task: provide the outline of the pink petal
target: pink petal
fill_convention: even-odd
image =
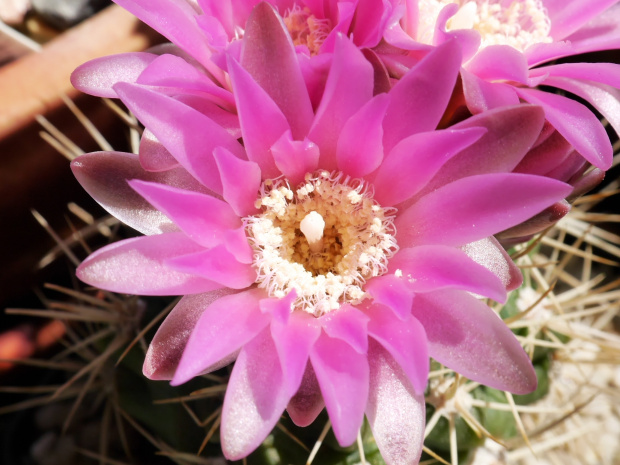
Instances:
[[[528,174],[546,175],[552,170],[565,163],[570,154],[574,152],[572,145],[558,132],[554,130],[551,134],[543,141],[530,150],[514,170],[514,172]]]
[[[144,129],[140,142],[139,149],[139,158],[141,166],[146,170],[155,172],[164,171],[180,166],[178,162],[162,144],[157,139],[153,133],[147,129]]]
[[[320,387],[316,378],[312,365],[308,362],[299,388],[297,392],[291,399],[287,407],[287,410],[291,419],[297,426],[304,427],[311,424],[321,412],[325,405],[321,394]]]
[[[243,66],[274,101],[286,117],[294,138],[299,140],[306,136],[313,117],[312,107],[299,65],[296,52],[286,28],[276,11],[267,2],[262,2],[254,8],[246,23],[241,62]]]
[[[496,234],[496,237],[504,243],[508,240],[522,237],[526,238],[543,231],[556,223],[562,218],[567,215],[572,206],[566,201],[557,202],[531,218],[521,223]]]
[[[303,140],[293,140],[292,135],[290,131],[286,131],[281,136],[271,147],[271,153],[278,169],[289,181],[291,186],[295,186],[303,181],[306,173],[311,173],[317,169],[320,155],[319,147],[307,138]]]
[[[401,319],[405,319],[410,316],[410,310],[414,297],[414,293],[402,277],[398,277],[393,274],[388,274],[371,279],[365,287],[365,291],[372,297],[374,302],[387,306]]]
[[[355,21],[352,29],[352,36],[358,46],[371,48],[377,45],[382,37],[385,23],[392,10],[384,0],[370,0],[358,3],[355,13]]]
[[[384,121],[384,149],[388,152],[401,140],[415,133],[435,130],[445,111],[455,85],[461,63],[461,53],[458,44],[454,41],[449,41],[434,49],[402,78],[397,83],[390,92],[391,97],[389,106]]]
[[[487,130],[483,128],[472,128],[460,130],[441,130],[415,134],[404,139],[393,148],[389,155],[379,168],[373,183],[376,189],[375,200],[384,206],[394,205],[406,200],[420,191],[449,159],[481,138]]]
[[[520,103],[519,98],[511,85],[501,82],[488,82],[464,70],[461,70],[461,76],[463,91],[468,109],[474,114],[481,113],[488,110],[500,107],[517,105]]]
[[[361,354],[365,354],[368,347],[368,338],[367,327],[369,319],[364,313],[352,306],[347,304],[341,304],[340,308],[336,311],[330,312],[320,318],[321,325],[328,336],[344,341],[351,347]]]
[[[562,0],[544,0],[543,3],[548,13],[551,20],[551,35],[556,41],[564,38],[575,31],[593,18],[601,13],[614,4],[618,0],[595,0],[566,2]]]
[[[219,289],[208,293],[184,296],[168,315],[159,327],[148,348],[143,367],[143,374],[151,380],[171,380],[176,370],[190,335],[203,311],[216,300],[233,292],[226,289]],[[229,362],[233,360],[223,360]]]
[[[543,107],[547,119],[575,148],[584,158],[598,168],[605,169],[611,166],[613,155],[611,144],[605,130],[596,116],[584,105],[574,100],[561,96],[532,89],[517,89],[518,93],[524,100]]]
[[[337,143],[337,159],[338,169],[353,177],[362,177],[372,172],[380,165],[384,155],[382,142],[383,136],[382,122],[389,102],[388,94],[379,94],[367,103],[345,123]]]
[[[100,97],[109,98],[117,98],[117,95],[112,86],[118,82],[136,82],[140,74],[151,62],[157,58],[155,54],[143,52],[130,52],[98,58],[87,62],[75,69],[71,75],[71,84],[77,89],[88,94]]]
[[[213,154],[219,171],[223,189],[223,197],[230,206],[239,217],[243,217],[256,214],[257,210],[254,204],[258,197],[261,180],[261,172],[259,166],[253,162],[239,159],[227,150],[221,147],[217,147]]]
[[[321,168],[331,170],[336,168],[336,161],[337,143],[341,132],[349,118],[353,115],[367,102],[372,98],[373,84],[373,70],[360,51],[345,36],[338,36],[330,70],[325,85],[325,89],[319,106],[316,111],[314,122],[310,130],[309,138],[319,146],[321,154],[320,163]],[[353,75],[356,79],[350,79]]]
[[[527,85],[528,77],[528,63],[523,53],[508,45],[493,45],[484,48],[477,53],[465,66],[466,70],[484,80],[489,81],[512,81]]]
[[[171,384],[179,385],[204,372],[207,368],[233,353],[253,339],[264,328],[268,325],[270,318],[261,312],[258,305],[258,301],[265,296],[263,291],[253,289],[222,297],[211,304],[201,315],[190,336],[177,370]]]
[[[385,307],[378,305],[373,305],[367,312],[370,317],[368,328],[369,335],[381,344],[391,355],[400,366],[417,393],[423,394],[427,385],[429,369],[429,362],[425,331],[421,324],[414,318],[410,317],[404,320],[397,317]]]
[[[170,295],[204,293],[223,286],[207,279],[173,270],[165,265],[165,261],[174,257],[200,251],[202,247],[187,238],[183,233],[176,232],[150,236],[146,236],[120,241],[99,249],[82,262],[76,273],[79,279],[91,285],[114,292],[147,295]]]
[[[366,414],[374,437],[383,459],[387,465],[409,465],[418,463],[422,450],[425,425],[426,411],[423,393],[416,393],[403,371],[389,354],[378,343],[371,341],[369,350],[370,382],[368,404],[366,408]]]
[[[409,247],[413,245],[436,244],[459,246],[490,236],[502,230],[526,220],[555,202],[564,198],[572,190],[570,186],[561,182],[543,177],[509,173],[505,173],[471,176],[446,185],[423,197],[396,218],[395,225],[398,231],[398,242],[400,247]]]
[[[591,20],[585,25],[581,27],[565,39],[570,46],[572,54],[584,53],[603,50],[612,50],[620,48],[620,25],[618,19],[620,12],[620,6],[616,3],[604,12]],[[556,55],[555,58],[564,55]]]
[[[217,168],[212,155],[213,149],[218,146],[222,146],[240,158],[245,158],[245,153],[240,145],[228,132],[201,113],[174,99],[144,87],[126,83],[119,83],[114,87],[121,99],[139,119],[177,160],[188,171],[205,186],[215,192],[221,195],[222,189]],[[209,134],[208,138],[204,138],[204,134]]]
[[[225,457],[230,460],[239,460],[257,448],[271,431],[279,419],[292,395],[287,388],[276,349],[268,329],[265,329],[243,347],[236,361],[228,384],[224,401],[220,428],[222,448]]]
[[[517,394],[525,394],[533,391],[537,385],[536,375],[530,360],[514,335],[493,310],[464,291],[446,290],[425,294],[417,295],[412,310],[412,315],[421,322],[427,334],[430,356],[450,368],[473,380],[497,389],[504,390]]]
[[[493,236],[466,244],[461,249],[473,260],[477,263],[485,267],[499,278],[508,292],[521,286],[523,279],[522,273],[505,250]]]
[[[402,249],[390,260],[389,267],[390,272],[400,269],[403,275],[403,279],[408,282],[412,290],[417,293],[423,293],[448,288],[453,288],[465,290],[488,297],[500,302],[505,302],[506,298],[505,288],[499,277],[483,266],[475,262],[464,252],[456,248],[440,245],[426,245]]]

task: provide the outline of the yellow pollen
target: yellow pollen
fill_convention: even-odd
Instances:
[[[293,5],[295,6],[286,13],[283,18],[284,23],[290,34],[294,45],[299,46],[306,46],[312,55],[317,54],[321,46],[331,30],[331,23],[329,19],[319,19],[314,16],[307,7],[301,8],[297,5]]]

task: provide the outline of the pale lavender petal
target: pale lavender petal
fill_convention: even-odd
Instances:
[[[241,62],[243,66],[274,101],[286,117],[294,138],[301,139],[306,136],[313,117],[312,108],[293,44],[285,26],[273,7],[265,1],[255,7],[247,21],[244,34]]]
[[[171,380],[176,370],[190,335],[203,311],[216,300],[233,292],[227,289],[219,289],[208,293],[184,296],[168,315],[159,327],[148,348],[143,366],[143,374],[148,378],[154,380]],[[233,360],[223,359],[223,367]]]
[[[499,277],[506,290],[510,291],[520,287],[523,281],[522,273],[506,251],[493,236],[466,244],[461,248],[469,257],[477,263],[483,266]]]
[[[79,279],[91,285],[114,292],[147,295],[171,295],[203,293],[220,288],[220,284],[200,277],[173,270],[165,265],[165,261],[177,256],[200,251],[202,247],[190,240],[183,233],[177,232],[150,236],[145,236],[116,242],[96,251],[83,261],[75,273]]]
[[[333,431],[340,445],[345,447],[351,445],[355,440],[363,421],[364,411],[368,397],[368,384],[369,374],[368,361],[365,354],[360,354],[344,341],[321,334],[310,353],[310,358],[332,425]]]
[[[584,158],[595,166],[605,170],[611,166],[613,155],[611,144],[606,132],[597,117],[584,105],[572,99],[538,90],[521,88],[516,91],[526,101],[540,106],[544,109],[546,118],[575,148]]]
[[[444,186],[425,196],[399,215],[395,222],[400,247],[409,247],[413,245],[436,244],[460,246],[492,235],[528,219],[553,203],[562,199],[572,191],[570,186],[557,180],[536,176],[508,173],[499,173],[466,177]]]
[[[455,130],[449,129],[415,134],[406,138],[395,146],[378,169],[373,183],[376,189],[375,198],[382,206],[389,206],[397,204],[413,196],[423,188],[449,159],[481,138],[486,132],[486,128],[469,128],[471,129]]]
[[[139,151],[139,158],[141,166],[146,170],[155,172],[164,171],[180,166],[178,162],[162,144],[157,139],[153,133],[147,129],[145,129],[140,140]]]
[[[371,279],[365,287],[364,290],[372,297],[374,302],[382,304],[390,308],[399,318],[404,319],[410,316],[410,310],[414,297],[414,293],[402,277],[398,277],[393,274],[387,274],[382,276]]]
[[[133,179],[138,179],[166,184],[180,188],[199,192],[205,189],[182,168],[178,168],[159,173],[147,172],[141,167],[138,155],[119,152],[95,152],[79,156],[72,162],[71,167],[76,178],[88,193],[107,211],[126,224],[144,234],[150,235],[173,231],[178,229],[165,214],[156,209],[130,187],[126,180]]]
[[[572,54],[583,53],[604,50],[612,50],[620,48],[620,22],[618,19],[620,16],[620,6],[617,2],[615,5],[593,19],[566,38],[566,43],[570,44]],[[564,55],[556,55],[559,57]]]
[[[219,171],[223,189],[223,197],[230,206],[239,217],[243,217],[258,213],[254,204],[258,196],[261,180],[261,172],[259,166],[253,162],[239,159],[227,150],[221,147],[215,149],[213,154]]]
[[[456,41],[450,41],[434,49],[402,78],[396,84],[390,92],[391,99],[384,121],[384,149],[388,152],[401,140],[415,133],[434,130],[442,117],[453,91],[461,64],[461,51]]]
[[[543,3],[551,20],[551,28],[550,35],[556,40],[562,40],[611,6],[617,2],[617,0],[597,0],[577,1],[567,2],[563,0],[544,0]]]
[[[264,313],[271,315],[272,323],[278,323],[282,326],[286,326],[289,319],[294,308],[294,303],[297,297],[297,293],[294,289],[290,291],[283,298],[268,298],[262,299],[259,303],[260,310]]]
[[[402,369],[418,394],[423,394],[427,385],[429,369],[429,363],[427,343],[424,329],[420,322],[411,316],[404,320],[400,319],[384,306],[374,304],[367,312],[370,317],[368,328],[369,335],[377,341],[391,354]]]
[[[355,47],[346,36],[338,36],[330,70],[325,85],[325,89],[308,137],[320,147],[320,167],[327,170],[336,169],[336,155],[338,139],[343,128],[349,118],[353,115],[367,102],[372,98],[374,72],[371,65],[366,60],[360,50]],[[350,78],[355,75],[355,79]]]
[[[320,322],[326,334],[332,338],[336,338],[346,342],[351,347],[361,354],[366,353],[368,346],[368,338],[367,327],[369,319],[364,313],[352,306],[347,304],[341,304],[339,311],[330,312],[320,318]]]
[[[384,155],[382,142],[383,136],[382,122],[389,102],[388,94],[379,94],[367,103],[345,123],[337,143],[337,159],[338,169],[353,177],[362,177],[374,171],[380,165]]]
[[[408,282],[412,290],[417,293],[423,293],[448,288],[453,288],[465,290],[502,302],[506,301],[506,290],[500,278],[485,267],[472,260],[465,252],[453,247],[441,245],[427,245],[402,249],[389,261],[389,272],[395,272],[398,268],[402,273],[402,279]]]
[[[504,390],[517,394],[531,393],[536,387],[537,383],[536,375],[530,360],[512,332],[492,309],[464,291],[446,290],[432,293],[417,295],[412,310],[412,315],[421,322],[427,334],[430,356],[450,368],[473,380],[497,389]]]
[[[425,426],[426,411],[423,393],[416,393],[403,371],[389,354],[378,343],[372,342],[369,349],[370,381],[368,404],[366,408],[366,414],[375,440],[386,465],[409,465],[418,463],[422,450]]]
[[[184,352],[171,384],[179,385],[204,372],[205,369],[236,351],[253,339],[262,330],[268,325],[271,318],[260,311],[258,301],[266,296],[263,291],[254,289],[222,297],[211,304],[201,315],[188,341]]]
[[[292,187],[302,182],[306,173],[311,173],[317,169],[320,155],[319,147],[307,138],[303,140],[293,140],[292,135],[290,131],[286,131],[282,135],[271,147],[271,153],[277,167],[280,171],[289,181]]]
[[[257,448],[271,431],[279,419],[292,395],[285,382],[277,351],[268,329],[265,329],[243,347],[236,361],[229,380],[224,401],[220,429],[222,448],[225,457],[230,460],[239,460]]]
[[[126,83],[115,84],[115,89],[123,101],[138,118],[156,137],[177,160],[186,169],[205,186],[215,192],[221,195],[222,188],[217,167],[212,155],[213,149],[218,146],[222,146],[240,158],[245,158],[245,153],[242,147],[228,132],[201,113],[186,105],[170,97],[166,96],[144,87]],[[208,138],[204,138],[204,134],[209,134]]]
[[[512,81],[527,85],[528,77],[528,64],[523,53],[508,45],[492,45],[482,49],[464,66],[466,70],[484,80],[491,81]]]
[[[506,106],[519,105],[519,99],[514,89],[511,85],[500,82],[488,82],[464,70],[461,70],[461,76],[463,91],[468,109],[474,114],[478,114],[491,109]]]
[[[593,81],[615,87],[620,87],[620,65],[612,63],[565,63],[562,64],[546,66],[534,69],[530,71],[530,77],[554,77],[575,79],[580,80]]]
[[[135,82],[142,71],[153,61],[158,57],[155,54],[143,52],[130,52],[98,58],[87,62],[81,65],[72,72],[70,79],[73,86],[77,89],[85,93],[99,97],[110,98],[117,98],[117,94],[112,87],[116,82]]]
[[[325,405],[321,394],[320,387],[316,378],[312,365],[308,362],[299,388],[297,392],[291,399],[287,407],[287,410],[292,420],[297,426],[304,427],[311,424],[321,412]]]
[[[242,131],[244,144],[246,149],[248,158],[259,165],[264,179],[275,178],[280,174],[270,150],[274,143],[290,128],[285,116],[265,90],[261,88],[248,72],[241,67],[236,61],[229,59],[228,67],[237,105],[238,113]]]

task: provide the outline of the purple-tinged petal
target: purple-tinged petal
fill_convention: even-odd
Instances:
[[[156,234],[178,230],[177,228],[165,214],[156,209],[130,187],[126,180],[133,179],[163,183],[180,188],[199,192],[205,189],[181,167],[158,173],[148,172],[142,169],[137,155],[128,153],[116,152],[95,152],[79,156],[72,162],[71,167],[76,178],[88,193],[105,209],[117,218],[131,227],[147,235]]]
[[[369,1],[358,2],[355,12],[355,20],[352,27],[352,36],[355,42],[358,46],[371,48],[377,45],[382,38],[383,32],[386,21],[391,13],[392,8],[390,4],[384,0],[367,0]]]
[[[620,87],[620,65],[613,63],[563,63],[565,64],[551,65],[534,69],[530,71],[530,77],[550,77],[567,78],[580,80],[593,81],[611,86],[616,88]]]
[[[382,142],[383,136],[382,122],[389,102],[388,94],[379,94],[367,103],[345,123],[337,143],[337,168],[352,177],[362,177],[375,171],[380,165],[384,155]]]
[[[166,171],[180,166],[178,162],[162,144],[157,139],[152,132],[147,129],[145,129],[140,140],[139,151],[139,161],[144,170],[156,172]]]
[[[77,89],[85,93],[99,97],[110,98],[117,98],[117,93],[112,89],[113,85],[118,82],[135,82],[142,71],[153,61],[158,57],[155,54],[143,52],[130,52],[98,58],[87,62],[75,69],[71,75],[71,84]]]
[[[374,71],[374,84],[373,95],[377,95],[381,93],[385,93],[389,91],[392,86],[388,72],[384,64],[375,51],[366,48],[361,51],[372,66]]]
[[[401,140],[415,133],[434,130],[442,117],[452,94],[457,78],[461,63],[461,51],[456,41],[449,41],[433,50],[407,73],[404,77],[400,79],[390,92],[391,98],[384,121],[384,148],[387,153]]]
[[[570,186],[557,180],[536,176],[508,173],[499,173],[467,177],[446,185],[423,197],[397,217],[395,222],[400,248],[414,245],[435,244],[458,246],[487,237],[530,218],[555,202],[564,198],[572,190]]]
[[[372,98],[374,72],[371,65],[366,60],[360,50],[355,47],[346,36],[338,36],[329,72],[320,104],[316,111],[315,118],[308,137],[320,147],[320,166],[324,169],[329,170],[336,169],[337,163],[336,156],[338,140],[342,130],[349,118],[353,115],[367,102]],[[350,78],[355,75],[355,79]]]
[[[259,302],[259,306],[262,312],[271,315],[272,321],[278,323],[285,327],[293,310],[294,306],[293,305],[297,297],[297,293],[293,288],[284,298],[265,298]]]
[[[279,419],[292,395],[286,384],[276,349],[268,329],[265,329],[242,348],[236,361],[228,383],[222,411],[222,419],[220,429],[222,448],[225,457],[230,460],[239,460],[257,448],[271,431]]]
[[[261,180],[261,172],[259,166],[253,162],[239,159],[227,150],[221,147],[217,147],[213,153],[219,171],[223,189],[223,197],[230,206],[239,217],[243,217],[258,213],[254,204],[258,196]]]
[[[528,64],[523,53],[508,45],[495,45],[482,48],[465,66],[466,70],[484,80],[491,81],[499,80],[502,81],[514,81],[523,84],[527,84],[528,80]]]
[[[530,360],[512,332],[492,309],[464,291],[446,290],[432,293],[417,295],[411,313],[423,324],[428,340],[430,356],[450,368],[473,380],[497,389],[504,390],[517,394],[531,393],[536,387],[537,383],[536,375]]]
[[[379,168],[373,183],[376,189],[375,198],[381,205],[386,206],[394,205],[404,201],[416,194],[426,185],[446,162],[455,155],[481,138],[486,132],[486,128],[471,128],[460,130],[454,130],[450,129],[416,134],[408,137],[397,144],[389,154]]]
[[[618,0],[599,0],[577,1],[567,2],[563,0],[544,0],[543,3],[551,21],[551,28],[550,35],[557,41],[564,39],[589,21],[597,16],[616,3]]]
[[[227,289],[221,289],[201,294],[184,296],[172,310],[159,327],[148,348],[143,366],[143,374],[148,378],[154,380],[171,380],[177,368],[190,335],[204,310],[216,300],[233,292]],[[228,364],[232,360],[224,359],[220,367]],[[219,367],[214,367],[211,372]]]
[[[261,88],[251,75],[236,62],[230,58],[228,65],[232,85],[235,96],[244,143],[248,158],[260,166],[263,179],[274,178],[280,174],[270,150],[274,143],[290,128],[285,116],[265,90]]]
[[[620,16],[620,5],[616,4],[603,13],[594,18],[585,25],[566,38],[566,43],[570,44],[570,53],[562,55],[557,55],[554,58],[571,54],[577,54],[603,50],[612,50],[620,48],[620,23],[618,19]]]
[[[202,277],[221,284],[224,286],[235,289],[243,289],[253,284],[256,280],[257,276],[256,272],[250,264],[238,262],[235,258],[227,249],[224,245],[220,245],[213,248],[194,253],[172,258],[165,261],[165,265],[175,270],[193,275]]]
[[[369,349],[370,381],[368,404],[366,408],[366,414],[374,437],[383,459],[387,465],[409,465],[418,463],[422,450],[425,426],[426,411],[423,393],[416,393],[403,371],[392,357],[378,343],[371,341]]]
[[[96,251],[83,261],[76,272],[79,279],[91,285],[114,292],[147,295],[171,295],[203,293],[220,288],[220,284],[200,277],[180,272],[165,266],[165,261],[171,258],[203,250],[200,246],[187,238],[183,233],[175,232],[129,239],[111,244]]]
[[[539,233],[555,224],[562,218],[567,215],[571,208],[571,206],[567,201],[563,200],[556,203],[529,219],[519,224],[501,232],[495,235],[499,240],[506,241],[506,240],[521,237],[527,237]]]
[[[518,105],[520,101],[513,87],[508,84],[499,82],[488,82],[462,69],[461,76],[463,91],[467,106],[472,114],[477,114],[492,109],[500,107]]]
[[[344,341],[322,334],[316,342],[311,351],[310,358],[332,425],[335,436],[341,446],[349,446],[354,442],[361,426],[368,397],[368,389],[369,369],[366,354],[360,354]]]
[[[374,302],[382,304],[390,308],[399,318],[404,320],[410,316],[410,310],[414,297],[414,293],[407,284],[405,279],[390,274],[374,278],[368,282],[364,290],[372,297]]]
[[[491,237],[466,244],[461,248],[469,257],[477,263],[483,266],[500,278],[501,281],[508,292],[521,286],[523,279],[522,273],[508,254],[495,238]]]
[[[428,351],[425,332],[423,326],[411,315],[405,320],[400,319],[384,306],[374,305],[366,312],[370,317],[368,328],[369,335],[377,341],[387,350],[400,366],[418,394],[423,394],[427,385],[429,369]]]
[[[120,97],[127,106],[177,160],[188,171],[205,186],[215,192],[221,195],[222,186],[212,152],[215,147],[222,146],[241,158],[246,158],[242,147],[228,132],[201,113],[186,105],[170,97],[163,95],[144,87],[126,83],[118,83],[114,87]],[[209,134],[208,138],[204,138],[204,134]]]
[[[332,338],[336,338],[346,342],[351,347],[361,354],[365,354],[368,347],[368,338],[367,327],[369,318],[364,313],[352,306],[347,304],[341,304],[339,311],[330,312],[320,318],[320,322],[326,334]]]
[[[573,187],[573,192],[566,199],[569,203],[588,192],[602,182],[605,176],[605,172],[597,168],[595,168],[584,175],[580,175],[577,179],[570,180],[570,183]]]
[[[563,164],[574,150],[571,144],[558,132],[554,130],[548,137],[530,150],[513,171],[517,173],[545,175],[557,167]]]
[[[611,144],[605,130],[596,116],[584,105],[574,100],[562,96],[536,90],[520,88],[516,90],[524,100],[540,106],[544,109],[546,118],[575,148],[585,159],[595,166],[601,169],[607,169],[611,166],[613,155]]]
[[[198,111],[209,118],[216,124],[224,129],[235,139],[240,139],[242,136],[239,119],[236,113],[236,108],[233,112],[224,109],[219,105],[210,99],[208,99],[203,95],[191,93],[174,95],[174,91],[170,93],[175,99]]]
[[[204,247],[212,247],[223,242],[223,236],[227,230],[240,228],[242,224],[240,219],[226,202],[204,194],[176,188],[162,184],[145,182],[138,180],[133,180],[128,182],[131,187],[160,211],[170,218],[193,240]]]
[[[183,355],[171,384],[179,385],[202,373],[207,368],[233,353],[253,339],[262,330],[267,326],[270,320],[269,316],[260,311],[258,301],[265,296],[263,291],[254,289],[222,297],[211,304],[201,315],[188,341]]]
[[[266,2],[262,2],[255,7],[247,21],[245,29],[241,59],[241,64],[246,69],[273,100],[286,117],[294,138],[300,139],[306,136],[313,117],[312,108],[297,58],[296,52],[286,28],[281,19],[272,6]]]
[[[321,394],[320,387],[316,378],[312,365],[308,362],[299,388],[297,392],[291,399],[287,407],[287,410],[291,419],[297,426],[304,427],[310,425],[320,413],[325,405]]]
[[[293,140],[292,135],[290,131],[286,131],[281,136],[271,147],[271,153],[277,167],[280,171],[289,181],[293,187],[303,181],[306,173],[311,173],[317,169],[320,155],[319,147],[307,138],[303,140]]]
[[[417,293],[424,293],[441,289],[452,288],[466,290],[502,302],[506,301],[506,290],[499,277],[489,270],[471,259],[465,252],[455,248],[441,245],[425,245],[411,248],[401,248],[397,254],[390,260],[389,267],[390,272],[400,269],[403,275],[403,279],[408,282],[412,290]]]

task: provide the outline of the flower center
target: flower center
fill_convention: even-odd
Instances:
[[[258,274],[257,285],[267,290],[270,296],[281,298],[295,289],[297,296],[293,309],[305,311],[317,317],[339,308],[342,303],[359,303],[367,297],[362,287],[367,279],[384,274],[387,270],[387,262],[398,249],[395,239],[394,216],[397,211],[393,208],[382,208],[372,199],[372,190],[364,181],[347,178],[342,173],[319,172],[306,175],[306,180],[296,190],[292,190],[285,178],[265,181],[256,205],[262,212],[244,219],[250,243],[255,251],[253,264]]]
[[[481,34],[481,48],[491,45],[508,45],[522,52],[533,44],[553,42],[550,36],[550,20],[541,0],[420,0],[419,5],[420,28],[418,40],[431,44],[435,23],[441,10],[448,4],[455,3],[459,5],[459,11],[447,21],[446,29],[450,30],[463,29],[475,29]]]
[[[326,38],[331,30],[331,22],[328,18],[319,19],[314,16],[307,7],[302,9],[298,5],[294,5],[292,9],[288,10],[284,16],[283,20],[290,34],[295,46],[303,45],[307,47],[312,55],[318,54],[320,48]]]

